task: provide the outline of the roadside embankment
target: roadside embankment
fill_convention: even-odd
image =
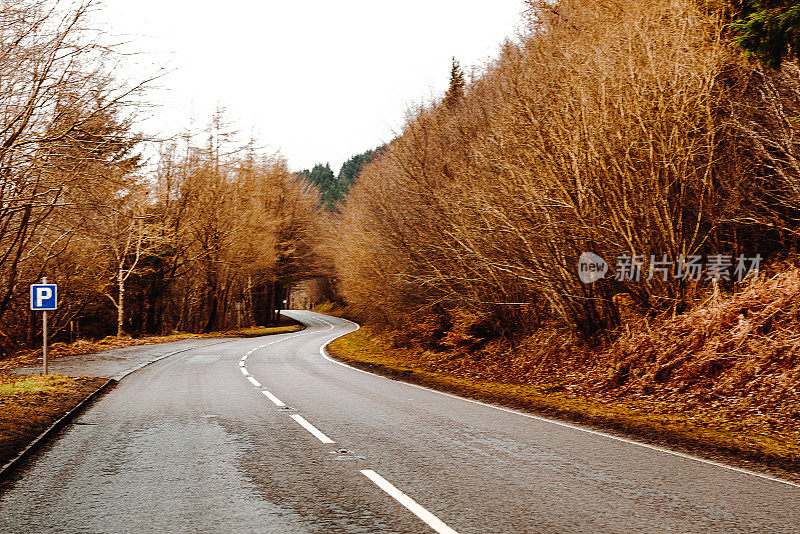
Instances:
[[[686,314],[647,325],[620,337],[613,345],[592,350],[554,335],[537,340],[491,341],[473,349],[455,347],[432,349],[399,342],[389,333],[375,333],[367,327],[334,341],[329,348],[334,356],[359,368],[485,401],[573,421],[745,467],[765,470],[800,481],[800,270],[793,269],[752,284],[731,296],[715,296]]]
[[[85,376],[77,377],[70,377],[54,374],[43,376],[16,376],[0,372],[0,466],[4,465],[49,427],[58,419],[70,411],[86,398],[107,382],[106,378]]]

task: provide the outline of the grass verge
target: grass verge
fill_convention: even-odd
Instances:
[[[65,356],[85,354],[126,347],[179,341],[187,339],[228,337],[254,337],[294,332],[304,329],[304,325],[287,317],[282,317],[281,325],[265,327],[260,326],[235,330],[219,331],[206,334],[184,333],[156,336],[146,336],[135,338],[124,336],[108,336],[98,341],[80,340],[73,343],[55,343],[49,346],[48,357],[52,359]],[[26,367],[39,364],[41,357],[41,348],[20,351],[11,357],[0,361],[0,372],[20,367]]]
[[[670,447],[711,459],[770,473],[785,478],[800,482],[800,445],[796,439],[766,431],[758,425],[741,429],[740,421],[730,421],[721,416],[715,417],[702,410],[673,410],[664,404],[642,399],[599,399],[569,392],[551,392],[547,386],[484,380],[426,368],[425,362],[410,350],[393,348],[363,328],[336,340],[328,348],[333,356],[356,367],[383,375],[484,401],[599,428],[652,444]]]
[[[255,337],[267,335],[271,335],[296,332],[301,330],[305,327],[302,325],[282,325],[284,326],[264,327],[255,327],[232,331],[225,333],[225,335],[240,337]]]
[[[14,376],[3,372],[0,376],[0,466],[15,456],[40,434],[106,382],[107,378],[87,377],[68,377],[60,375],[34,376]]]

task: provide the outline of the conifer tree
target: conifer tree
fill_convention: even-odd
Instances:
[[[444,102],[447,107],[452,107],[458,102],[463,95],[465,83],[464,74],[457,60],[453,56],[452,61],[450,75],[450,82],[448,90],[445,95]]]
[[[784,59],[791,56],[800,57],[800,4],[795,0],[744,0],[739,11],[742,18],[730,25],[736,36],[732,42],[745,50],[748,55],[758,58],[765,65],[772,68],[779,68]]]
[[[354,183],[364,165],[370,162],[381,149],[381,148],[370,150],[353,156],[342,165],[338,177],[340,192],[338,200],[343,200],[350,188]]]
[[[336,176],[330,167],[329,163],[323,164],[315,164],[311,170],[303,170],[298,173],[304,180],[313,185],[320,191],[320,204],[328,209],[333,210],[338,197],[339,185]]]

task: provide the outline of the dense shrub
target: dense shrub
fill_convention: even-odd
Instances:
[[[526,334],[543,326],[569,327],[585,338],[605,338],[626,316],[622,300],[646,314],[683,311],[710,281],[646,278],[651,254],[676,264],[681,256],[723,254],[772,257],[795,245],[800,181],[795,117],[800,116],[800,85],[795,64],[776,73],[747,62],[725,43],[723,18],[700,8],[695,1],[656,2],[566,0],[530,3],[528,34],[518,43],[508,43],[485,72],[468,83],[459,101],[434,105],[413,112],[404,131],[364,171],[348,199],[337,229],[336,266],[343,294],[361,317],[407,332],[422,319],[435,315],[443,325],[441,336],[463,316],[485,317],[483,337]],[[607,279],[587,285],[577,279],[577,259],[583,250],[598,253],[612,264],[619,255],[643,255],[641,281]],[[732,289],[732,282],[721,279],[722,288]]]

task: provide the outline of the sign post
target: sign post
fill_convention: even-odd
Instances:
[[[43,374],[48,375],[47,354],[47,311],[57,310],[57,288],[56,284],[47,284],[47,280],[44,276],[41,284],[32,284],[30,287],[30,306],[32,311],[43,311]]]

